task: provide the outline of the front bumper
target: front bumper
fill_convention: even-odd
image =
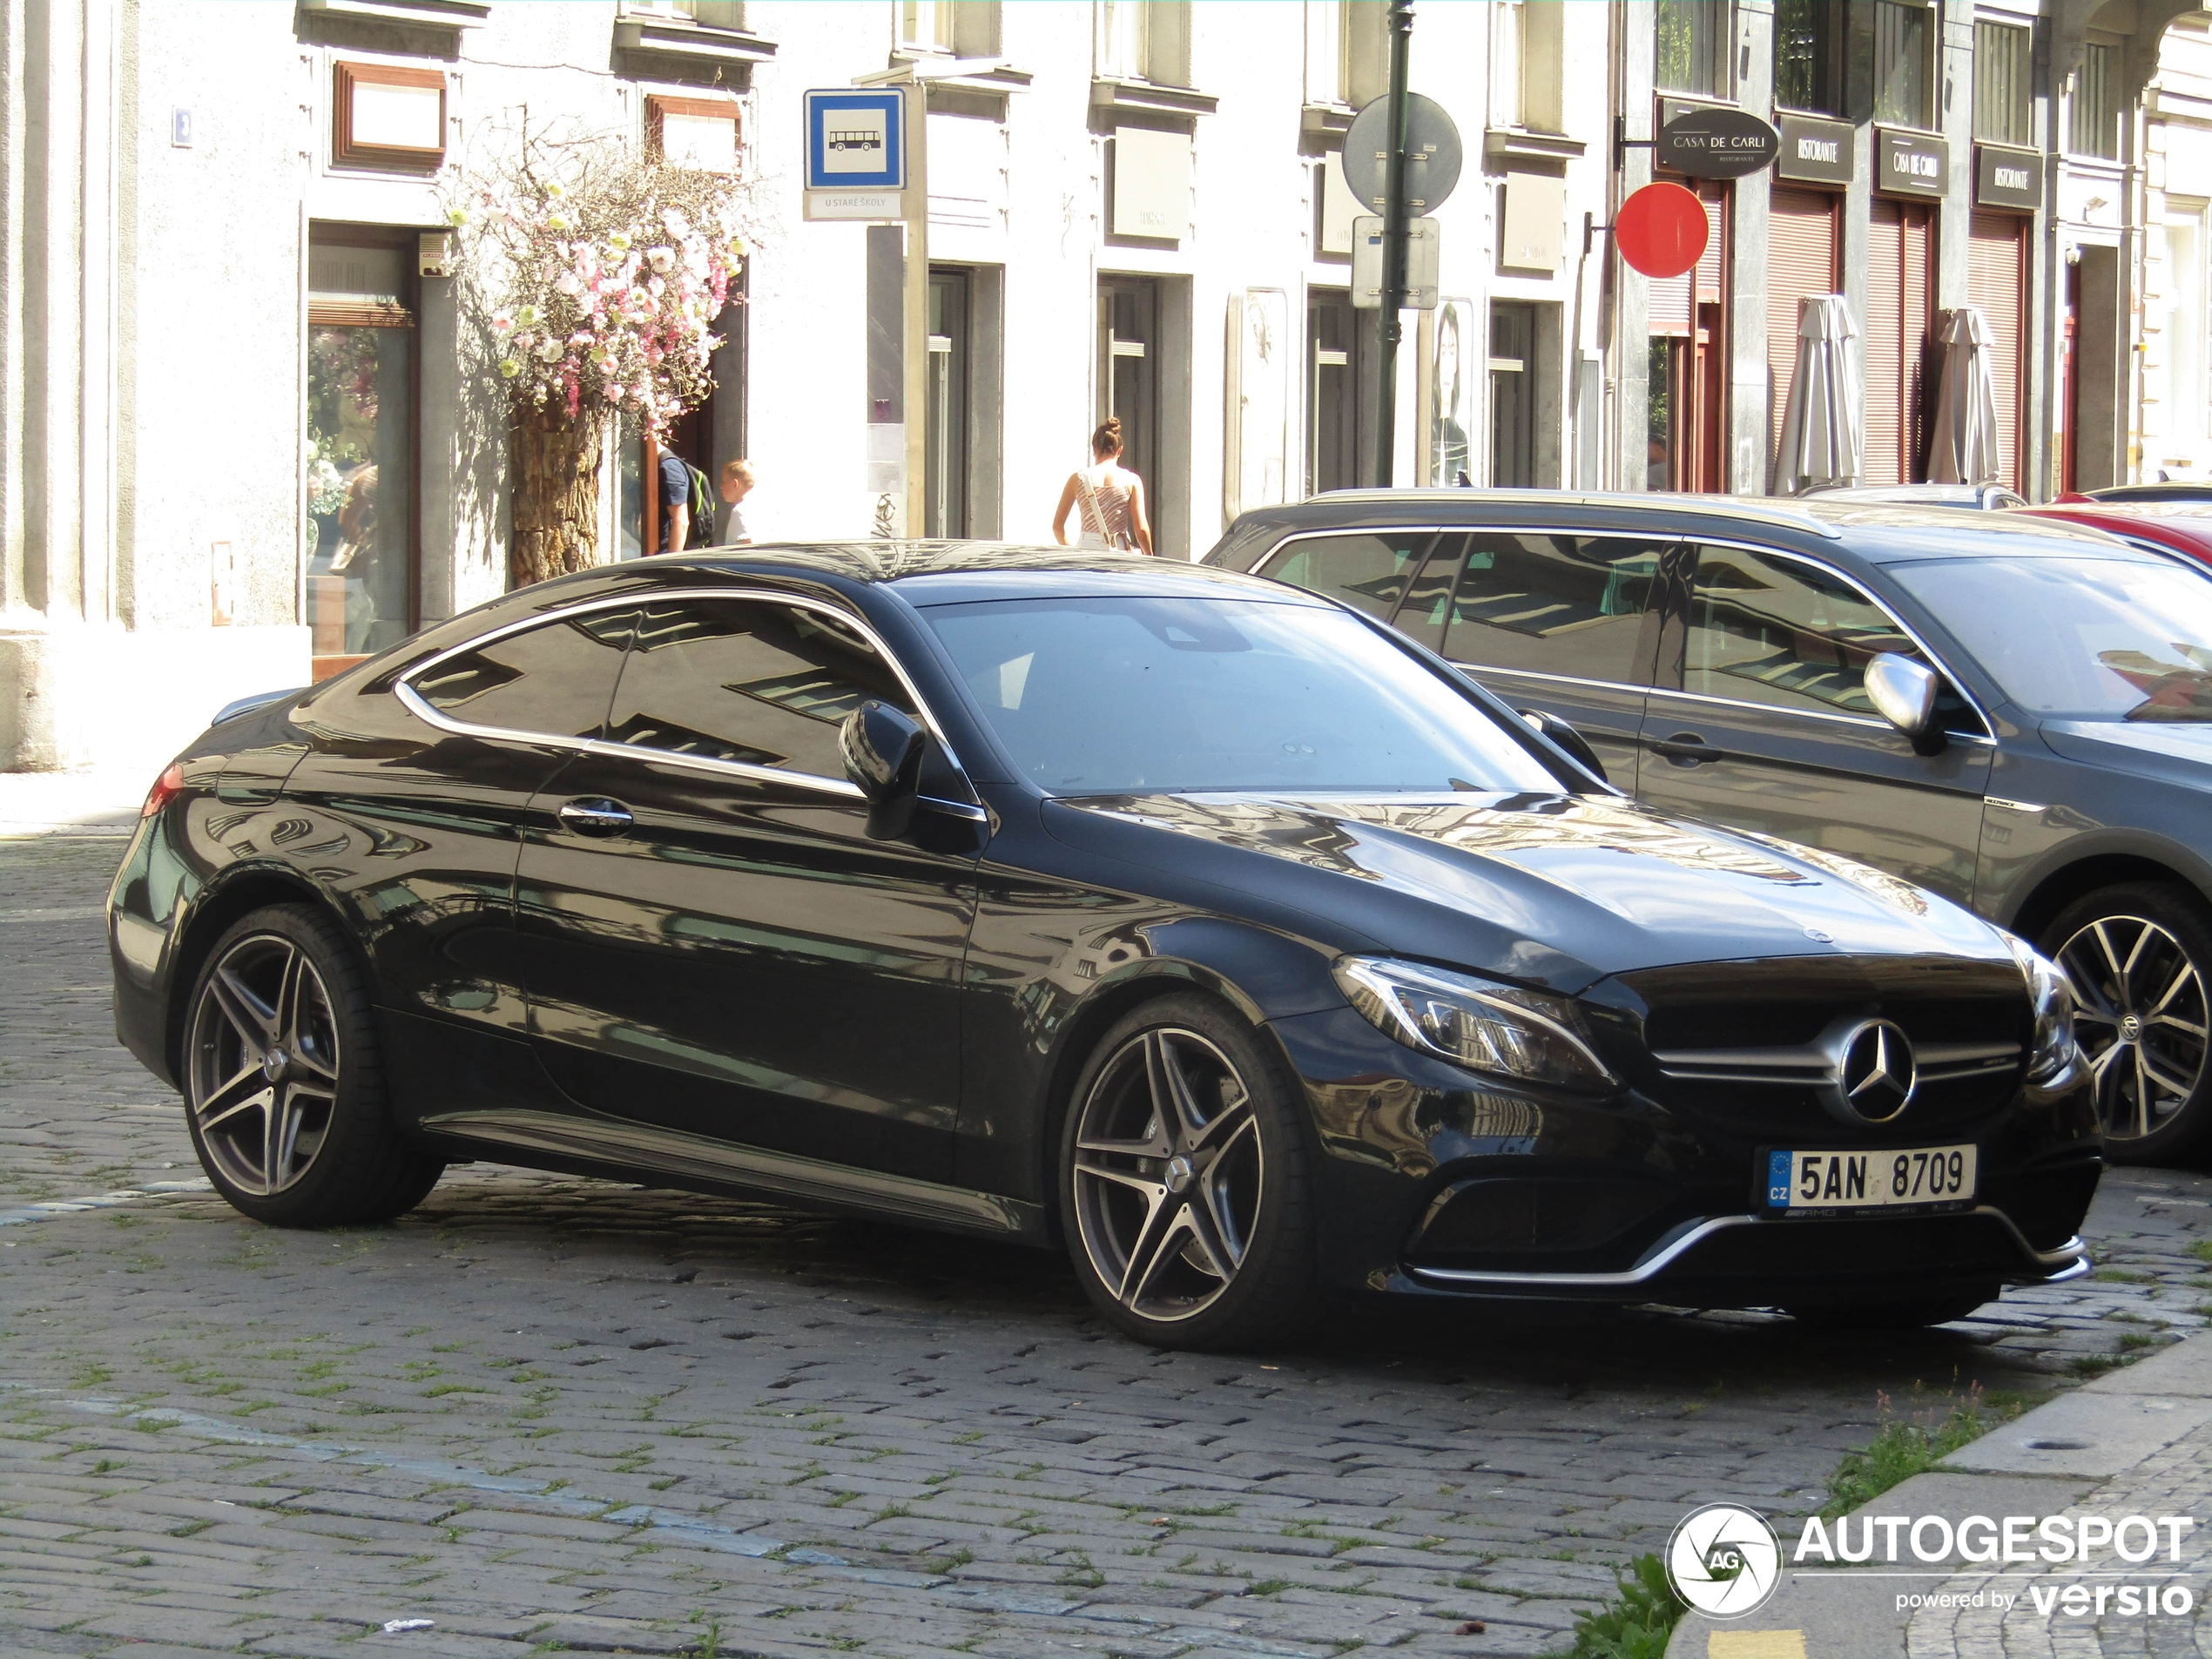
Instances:
[[[1275,1022],[1271,1027],[1304,1082],[1321,1157],[1317,1161],[1324,1274],[1338,1291],[1747,1306],[1927,1299],[1970,1288],[2065,1280],[2087,1272],[2091,1262],[2078,1236],[2102,1165],[2087,1077],[2065,1078],[2053,1089],[2025,1091],[1964,1133],[1946,1129],[1936,1140],[1971,1140],[1981,1150],[1977,1195],[1970,1206],[1835,1216],[1762,1211],[1753,1177],[1764,1165],[1761,1139],[1675,1109],[1634,1089],[1604,1101],[1520,1094],[1393,1042],[1350,1008]],[[1807,1123],[1801,1144],[1836,1143],[1836,1123]],[[1869,1131],[1867,1147],[1916,1144],[1911,1128],[1885,1138]]]

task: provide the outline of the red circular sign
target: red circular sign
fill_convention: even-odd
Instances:
[[[1694,267],[1706,248],[1710,231],[1704,206],[1689,190],[1673,183],[1657,182],[1639,188],[1622,202],[1615,215],[1615,232],[1616,245],[1628,265],[1649,277],[1661,279],[1680,276]]]

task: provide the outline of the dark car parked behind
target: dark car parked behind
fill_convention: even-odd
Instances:
[[[1330,596],[1440,651],[1521,709],[1546,711],[1580,730],[1615,783],[1660,809],[1769,834],[1862,861],[1963,904],[2040,944],[2073,977],[2114,1158],[2152,1162],[2176,1157],[2212,1133],[2206,986],[2212,981],[2212,583],[2174,563],[2092,531],[2023,514],[1818,502],[1760,503],[1661,494],[1597,496],[1464,490],[1339,492],[1241,516],[1205,562],[1273,577]]]
[[[277,1224],[322,1225],[393,1217],[420,1200],[448,1159],[479,1157],[786,1200],[1067,1250],[1101,1312],[1143,1341],[1211,1346],[1265,1341],[1329,1295],[1404,1300],[1498,1294],[1788,1307],[1811,1317],[1919,1323],[1958,1317],[1998,1289],[2087,1271],[2076,1232],[2100,1170],[2094,1105],[2057,971],[1979,919],[1858,866],[1671,819],[1606,787],[1494,698],[1382,625],[1277,583],[1143,557],[881,543],[646,560],[529,588],[211,731],[156,789],[110,900],[118,1026],[135,1054],[183,1090],[203,1167],[239,1211]]]

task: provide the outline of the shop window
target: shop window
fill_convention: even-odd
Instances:
[[[1843,0],[1777,0],[1774,19],[1774,96],[1777,107],[1836,117],[1844,114],[1844,95],[1846,29]]]
[[[1169,86],[1190,86],[1191,0],[1096,0],[1098,74],[1104,78],[1149,82]]]
[[[1871,20],[1873,38],[1874,117],[1878,122],[1924,129],[1934,127],[1933,90],[1934,14],[1930,7],[1901,0],[1873,0]]]
[[[416,625],[416,354],[410,233],[405,244],[374,246],[314,240],[310,246],[307,379],[307,611],[319,675],[399,642]]]
[[[334,125],[332,161],[337,166],[433,172],[444,164],[446,77],[440,70],[341,61],[334,65]]]
[[[1729,0],[1656,0],[1655,78],[1660,90],[1717,98],[1733,97],[1732,5]]]
[[[1973,121],[1976,138],[1992,143],[2031,147],[2032,35],[2027,27],[1983,22],[1975,25]]]
[[[2093,43],[2086,47],[2082,63],[2075,73],[2070,113],[2068,149],[2077,155],[2109,159],[2120,158],[2119,113],[2116,102],[2118,75],[2118,48]]]

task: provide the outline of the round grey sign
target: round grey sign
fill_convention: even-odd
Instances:
[[[1463,152],[1458,128],[1442,106],[1421,94],[1408,93],[1406,192],[1409,218],[1430,213],[1453,192],[1462,168]],[[1388,98],[1372,100],[1358,113],[1345,136],[1342,154],[1345,181],[1366,212],[1384,212],[1390,129]]]

